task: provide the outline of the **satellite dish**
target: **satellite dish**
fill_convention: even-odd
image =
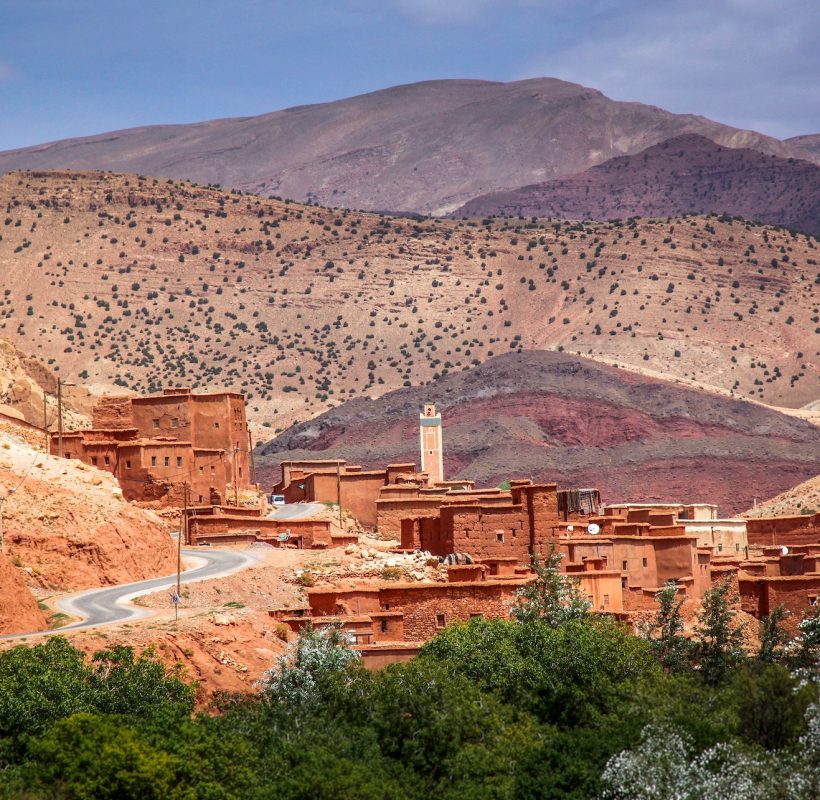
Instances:
[[[596,523],[591,523],[587,528],[587,532],[591,535],[596,535],[600,533],[600,526]]]
[[[781,545],[781,555],[786,556],[784,555],[788,555],[789,551],[789,549],[787,546],[783,545],[782,547]]]

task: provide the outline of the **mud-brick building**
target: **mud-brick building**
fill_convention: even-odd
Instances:
[[[189,487],[189,498],[192,503],[218,504],[232,501],[235,494],[250,487],[250,441],[246,418],[244,394],[230,392],[198,393],[183,389],[165,389],[162,394],[143,397],[123,396],[102,398],[94,408],[92,429],[63,433],[63,452],[65,457],[78,459],[88,464],[112,473],[119,480],[125,499],[167,505],[182,504],[185,484]],[[51,453],[58,454],[59,434],[51,434]]]

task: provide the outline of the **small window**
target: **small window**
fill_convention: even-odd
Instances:
[[[110,459],[109,455],[105,455],[104,458],[104,464],[106,465],[110,465]]]
[[[152,418],[152,425],[154,429],[158,429],[160,426],[160,421],[158,418],[154,418],[153,420]]]
[[[179,455],[176,459],[177,468],[178,467],[182,467],[183,465],[183,458],[180,456]]]
[[[169,467],[170,465],[170,458],[169,456],[165,456],[164,459],[164,466]]]
[[[609,595],[607,594],[606,593],[603,597],[603,602],[605,606],[609,605],[610,601]]]
[[[205,466],[201,465],[199,467],[199,473],[204,475],[204,467]]]
[[[736,552],[740,552],[740,546],[737,542],[735,546]]]
[[[69,459],[71,458],[71,454],[70,452],[66,452],[65,456],[68,460]]]
[[[131,470],[132,466],[131,460],[127,459],[126,460],[126,468]]]
[[[446,623],[445,622],[445,614],[436,614],[436,628],[444,628]]]
[[[382,633],[386,633],[388,629],[388,622],[386,619],[382,619],[380,623],[380,629]]]
[[[95,456],[92,456],[91,459],[92,465],[97,466],[98,460],[99,459]]]
[[[642,565],[643,567],[647,567],[648,566],[648,562],[647,558],[643,558],[642,561]]]
[[[504,543],[504,536],[503,532],[497,532],[496,535],[496,541],[500,543]]]
[[[215,474],[215,466],[213,465],[211,465],[211,473],[212,475]]]
[[[719,553],[723,551],[723,545],[724,544],[720,543],[718,545],[718,551]]]
[[[219,429],[220,427],[220,423],[217,421],[214,422],[214,427],[215,429]]]
[[[622,563],[622,568],[623,570],[627,570],[628,566],[628,563],[625,559]]]
[[[204,497],[201,495],[199,495],[199,503],[204,503]]]
[[[151,456],[151,466],[157,466],[157,457],[155,456]]]
[[[179,426],[179,419],[177,418],[172,418],[171,421],[171,427],[174,428],[178,428]]]
[[[239,467],[238,471],[239,475],[239,478],[242,478],[243,474],[242,467]]]
[[[626,589],[627,587],[627,579],[624,577],[622,577],[621,582],[621,587],[622,589]]]

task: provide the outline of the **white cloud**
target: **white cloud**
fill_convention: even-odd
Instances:
[[[616,99],[653,103],[674,111],[698,113],[736,126],[752,128],[777,136],[811,132],[820,98],[820,5],[814,0],[709,0],[676,0],[655,3],[631,2],[597,18],[593,26],[578,26],[578,38],[549,54],[532,58],[523,68],[521,76],[553,75],[600,89]]]

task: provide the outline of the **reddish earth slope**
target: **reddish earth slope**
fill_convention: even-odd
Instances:
[[[97,169],[185,179],[353,209],[447,213],[477,195],[575,173],[616,156],[633,153],[682,133],[699,133],[730,147],[745,147],[786,156],[796,155],[793,146],[754,132],[738,130],[695,115],[677,115],[650,105],[613,101],[596,90],[552,78],[540,78],[506,83],[471,80],[440,80],[398,86],[334,102],[298,107],[254,117],[216,120],[188,125],[151,126],[62,141],[0,153],[0,171],[53,168]]]
[[[41,630],[47,627],[45,618],[38,606],[37,602],[26,586],[23,573],[16,567],[12,563],[6,555],[0,553],[0,635]]]
[[[264,479],[271,482],[278,474],[278,463],[287,458],[343,457],[365,466],[418,459],[418,413],[423,401],[434,400],[443,409],[446,469],[447,478],[473,478],[483,485],[494,485],[510,477],[530,477],[571,486],[598,486],[605,500],[681,500],[716,502],[726,514],[749,508],[753,497],[769,497],[820,471],[820,430],[811,424],[760,406],[682,387],[564,354],[530,351],[497,357],[468,372],[449,375],[428,385],[398,390],[373,401],[357,399],[289,430],[257,450],[257,466]]]
[[[616,218],[674,216],[690,213],[721,213],[788,227],[820,235],[820,167],[805,160],[782,158],[752,150],[723,147],[700,135],[688,134],[657,144],[639,153],[613,159],[574,176],[523,187],[517,190],[494,193],[475,198],[454,213],[454,217],[517,216],[604,220]]]
[[[70,590],[133,581],[172,573],[176,567],[176,550],[163,521],[157,516],[122,500],[118,483],[110,474],[76,461],[56,458],[37,451],[24,440],[0,429],[0,494],[6,496],[3,506],[4,552],[26,571],[29,582],[47,590]]]

